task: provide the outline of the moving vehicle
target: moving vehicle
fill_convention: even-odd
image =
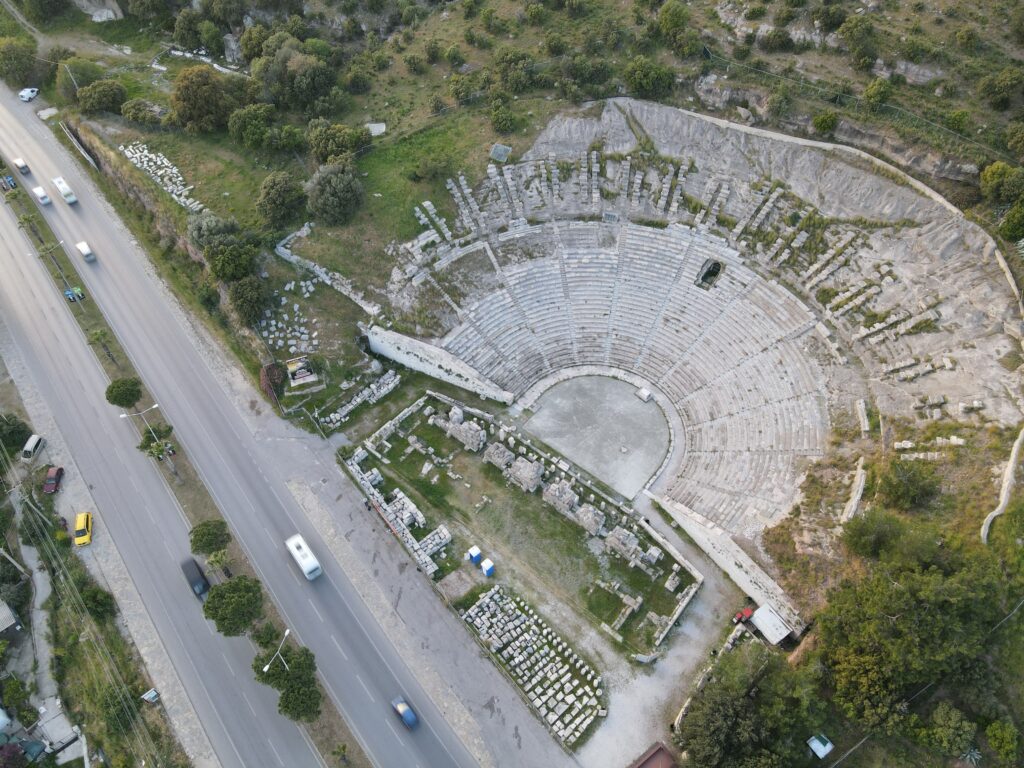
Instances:
[[[26,175],[30,172],[29,166],[27,164],[22,158],[15,158],[11,161],[15,167],[21,174]]]
[[[78,200],[70,187],[63,178],[58,176],[51,180],[67,204],[71,205],[76,204]]]
[[[76,249],[80,252],[85,262],[94,262],[96,259],[95,255],[86,241],[82,241],[75,244]]]
[[[322,570],[320,564],[316,558],[309,549],[304,539],[300,534],[296,534],[285,541],[286,546],[294,559],[302,571],[306,579],[312,581],[322,574]]]
[[[53,494],[60,490],[62,479],[64,475],[64,468],[53,466],[48,469],[42,488],[43,494]]]
[[[43,187],[37,186],[32,189],[33,194],[41,205],[48,205],[52,202]]]
[[[404,725],[411,730],[415,728],[418,723],[418,719],[414,711],[403,697],[400,696],[391,701],[392,708],[399,717]]]
[[[30,87],[22,89],[19,93],[19,98],[24,102],[29,102],[36,98],[39,92],[39,88]]]
[[[45,446],[45,439],[36,434],[32,434],[23,448],[21,458],[25,461],[32,461]]]
[[[93,518],[91,513],[87,512],[81,512],[76,515],[74,535],[74,544],[77,546],[83,546],[91,544],[93,529]]]
[[[198,599],[202,600],[210,588],[210,584],[198,563],[192,557],[181,561],[181,568],[193,592]]]

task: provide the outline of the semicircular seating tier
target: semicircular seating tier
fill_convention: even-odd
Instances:
[[[455,289],[445,289],[447,271],[462,267],[449,261],[429,282],[457,312],[456,325],[435,343],[517,398],[533,385],[555,373],[583,366],[594,366],[643,378],[678,413],[684,429],[657,485],[665,495],[732,533],[755,533],[788,512],[796,495],[803,458],[822,455],[828,429],[824,374],[805,350],[805,338],[817,324],[814,315],[783,286],[759,276],[745,265],[726,241],[708,232],[681,225],[658,228],[626,223],[560,222],[503,233],[499,246],[477,241],[487,273],[472,276],[477,288],[459,298]],[[710,289],[697,284],[710,259],[724,266]]]

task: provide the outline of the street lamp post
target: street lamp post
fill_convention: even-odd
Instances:
[[[276,658],[280,658],[281,662],[285,667],[286,670],[291,671],[281,653],[281,650],[290,633],[290,628],[286,628],[284,635],[275,653],[267,664],[263,668],[263,673],[266,674],[269,670],[273,662]]]
[[[145,417],[145,413],[154,410],[159,409],[159,404],[155,403],[150,407],[140,412],[134,413],[123,412],[119,418],[126,419],[132,416],[139,416],[148,430],[155,444],[160,445],[161,448],[160,459],[167,458],[172,473],[177,475],[175,466],[166,452],[166,446],[164,446],[148,421]]]

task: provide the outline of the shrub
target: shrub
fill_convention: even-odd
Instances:
[[[77,97],[78,89],[83,88],[101,79],[104,73],[103,69],[95,63],[79,57],[73,57],[62,62],[58,69],[56,79],[56,89],[61,98],[72,103]]]
[[[313,722],[319,717],[322,706],[322,694],[317,686],[292,685],[281,692],[278,707],[279,713],[292,720],[300,722]]]
[[[838,114],[832,110],[825,110],[815,114],[812,119],[812,124],[816,132],[826,135],[830,134],[835,130],[838,125],[839,119]]]
[[[16,451],[20,451],[32,433],[31,428],[14,413],[0,414],[0,449],[6,451],[8,455],[13,455]]]
[[[112,733],[123,735],[132,732],[138,713],[138,704],[136,696],[124,691],[118,686],[113,684],[106,687],[101,695],[100,708],[103,722]]]
[[[900,518],[880,510],[872,509],[863,515],[857,516],[844,525],[842,539],[849,550],[859,556],[877,559],[881,554],[890,550],[903,534],[904,526]]]
[[[1007,212],[999,226],[999,234],[1008,240],[1016,242],[1024,237],[1024,200],[1020,200]]]
[[[307,132],[307,139],[310,150],[313,155],[319,162],[324,163],[330,158],[354,153],[369,145],[372,140],[369,130],[365,127],[351,127],[338,123],[333,124],[323,119],[318,119],[310,122]]]
[[[883,78],[876,78],[864,89],[863,98],[869,109],[877,110],[887,102],[893,93],[893,86],[889,81]]]
[[[439,115],[447,109],[448,105],[441,96],[435,94],[430,97],[429,105],[432,115]]]
[[[435,39],[430,39],[425,46],[425,55],[427,62],[432,64],[439,62],[442,54],[440,43]]]
[[[503,87],[514,94],[523,92],[531,88],[535,83],[535,63],[533,58],[528,52],[510,48],[504,48],[496,55],[494,66]]]
[[[848,46],[853,62],[854,67],[861,70],[869,71],[873,66],[877,57],[877,42],[874,27],[870,20],[864,16],[855,15],[846,19],[838,29],[839,36]]]
[[[534,2],[527,5],[525,11],[526,22],[532,26],[541,26],[544,22],[546,14],[543,4]]]
[[[753,5],[744,14],[744,18],[748,20],[756,20],[764,18],[767,13],[767,7],[764,5]]]
[[[507,105],[499,103],[494,105],[491,110],[491,120],[492,126],[498,133],[505,134],[510,133],[515,130],[517,121],[516,116]]]
[[[232,307],[243,324],[250,326],[254,325],[260,319],[270,300],[270,292],[266,283],[255,275],[249,275],[231,284],[228,290],[228,297]]]
[[[226,522],[220,518],[201,522],[192,528],[189,534],[191,551],[196,554],[208,555],[214,552],[225,548],[231,541],[231,536]]]
[[[196,247],[204,249],[220,239],[234,234],[239,231],[239,224],[233,219],[224,219],[219,217],[207,208],[197,214],[193,214],[188,217],[186,230],[189,238]]]
[[[22,10],[30,20],[39,23],[44,23],[49,21],[61,14],[70,7],[70,0],[23,0],[20,4]]]
[[[260,190],[255,206],[258,214],[269,224],[274,227],[280,227],[295,218],[302,209],[305,203],[305,195],[301,187],[291,174],[285,171],[277,171],[269,174],[261,183]]]
[[[980,188],[984,197],[992,201],[1007,203],[1016,202],[1024,192],[1024,168],[1010,165],[1002,161],[996,161],[985,167],[980,175]]]
[[[878,480],[878,492],[881,499],[888,507],[903,511],[908,511],[925,507],[930,501],[938,495],[940,488],[939,479],[934,467],[922,461],[903,461],[897,458],[890,461],[881,474]]]
[[[128,377],[113,380],[106,389],[105,397],[110,404],[125,409],[131,409],[142,397],[142,383],[138,378]]]
[[[930,726],[925,733],[925,740],[931,747],[944,754],[951,757],[958,757],[966,752],[973,744],[977,729],[977,725],[967,719],[965,715],[949,703],[942,700],[937,706],[931,717]]]
[[[136,98],[125,101],[121,106],[121,115],[127,120],[147,126],[154,126],[159,124],[160,118],[155,109],[155,105],[144,99],[140,98]]]
[[[445,60],[453,69],[457,69],[465,63],[465,57],[457,45],[452,45],[445,51]]]
[[[846,12],[841,6],[833,4],[828,4],[814,8],[811,13],[812,20],[819,24],[824,32],[828,33],[833,32],[840,28],[846,20],[847,16]]]
[[[553,56],[560,56],[566,52],[568,45],[564,37],[556,31],[552,31],[545,36],[544,45],[546,51]]]
[[[1009,106],[1012,98],[1020,89],[1024,81],[1024,75],[1017,67],[1005,67],[1000,72],[989,75],[981,79],[978,83],[978,91],[987,102],[995,109],[1004,110]]]
[[[581,17],[586,14],[587,10],[586,0],[564,0],[564,6],[567,13],[570,17],[577,18]]]
[[[355,95],[368,93],[371,90],[373,82],[372,77],[362,66],[354,66],[349,69],[344,79],[345,89],[350,93]]]
[[[191,51],[199,48],[201,43],[199,26],[202,20],[201,14],[190,8],[183,8],[178,12],[175,22],[173,34],[173,40],[177,45],[186,50]]]
[[[227,636],[236,636],[245,633],[255,621],[262,617],[263,594],[260,583],[256,580],[246,576],[237,576],[223,583],[214,585],[210,588],[207,599],[203,606],[204,615],[215,623],[218,631]]]
[[[117,611],[117,605],[113,595],[109,592],[95,585],[90,584],[80,591],[83,604],[90,615],[95,619],[99,621],[114,617]]]
[[[779,28],[774,28],[766,34],[757,39],[757,43],[760,48],[767,52],[774,52],[789,51],[793,49],[794,45],[792,38],[786,30]]]
[[[411,53],[405,56],[403,60],[409,72],[413,74],[421,74],[425,72],[427,68],[425,60],[421,56]]]
[[[1024,159],[1024,122],[1011,122],[1007,127],[1005,131],[1005,138],[1008,149],[1019,157]]]
[[[212,21],[204,20],[199,23],[198,28],[199,37],[202,47],[206,49],[211,56],[222,56],[224,53],[224,44],[222,34],[219,28]]]
[[[989,745],[1002,765],[1009,766],[1016,765],[1019,748],[1019,732],[1011,720],[1005,719],[993,721],[987,728],[985,732]]]

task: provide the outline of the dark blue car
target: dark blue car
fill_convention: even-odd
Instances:
[[[404,725],[411,730],[415,728],[418,723],[418,719],[414,711],[404,698],[400,696],[392,701],[392,706],[395,712],[400,718]]]

